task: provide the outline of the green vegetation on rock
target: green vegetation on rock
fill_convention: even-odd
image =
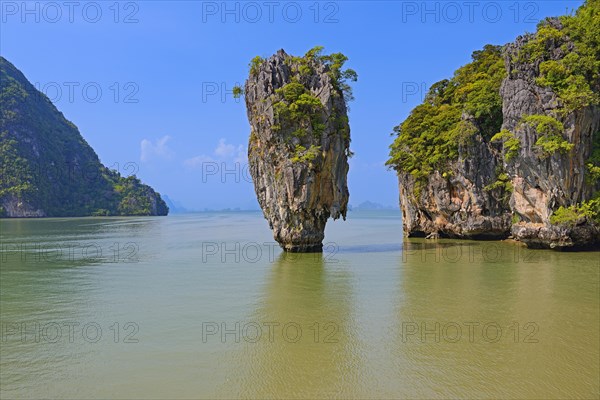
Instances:
[[[586,219],[594,222],[600,225],[600,193],[597,193],[596,196],[588,201],[583,202],[579,204],[568,207],[559,207],[550,218],[550,223],[557,225],[573,226]]]
[[[311,74],[314,70],[314,66],[318,63],[326,65],[329,69],[329,74],[334,84],[335,88],[341,91],[347,103],[354,100],[352,89],[349,82],[356,82],[358,77],[356,72],[352,69],[343,69],[345,63],[348,59],[343,53],[333,53],[329,55],[323,55],[323,46],[316,46],[310,50],[302,57],[291,57],[291,64],[297,68],[295,72],[305,76]]]
[[[503,145],[504,162],[508,162],[517,156],[521,146],[520,139],[516,138],[514,134],[504,128],[503,130],[493,136],[490,140],[492,142],[501,142]]]
[[[319,99],[309,93],[305,87],[296,80],[295,80],[276,90],[279,100],[273,103],[273,108],[277,125],[273,126],[277,130],[285,129],[291,127],[300,127],[293,131],[292,135],[299,137],[303,137],[310,132],[318,139],[326,126],[322,122],[323,105]]]
[[[539,76],[535,79],[539,86],[551,88],[561,102],[555,117],[535,115],[525,117],[522,122],[535,127],[539,137],[534,146],[540,151],[542,157],[547,157],[558,152],[565,154],[573,149],[574,144],[568,142],[562,135],[564,128],[562,123],[557,119],[569,113],[591,105],[600,105],[600,98],[598,90],[600,86],[600,0],[589,0],[573,14],[562,16],[557,19],[548,19],[539,23],[536,35],[525,44],[519,53],[515,55],[517,61],[539,64]],[[592,199],[569,207],[561,207],[554,212],[550,219],[551,224],[572,226],[585,219],[600,223],[600,193],[596,192]],[[600,181],[600,132],[594,132],[592,151],[586,163],[587,183],[597,188]]]
[[[527,115],[522,118],[522,123],[534,127],[538,135],[535,145],[540,151],[543,158],[550,156],[557,152],[563,153],[567,153],[573,149],[574,145],[563,138],[564,127],[562,123],[553,117],[546,115]]]
[[[600,130],[594,133],[591,153],[586,163],[586,165],[589,174],[588,177],[590,184],[600,184]]]
[[[497,180],[493,183],[483,188],[485,189],[483,190],[490,191],[500,188],[503,189],[505,193],[511,193],[514,189],[509,176],[504,172],[499,172],[497,175]]]
[[[516,56],[517,61],[526,62],[539,62],[539,77],[535,80],[538,85],[551,88],[563,102],[563,112],[569,112],[593,104],[598,104],[600,99],[597,90],[600,80],[599,76],[600,66],[600,0],[587,0],[584,6],[580,7],[574,15],[559,16],[559,25],[550,20],[545,20],[539,23],[535,37],[526,44]],[[559,58],[548,50],[559,46],[562,53]]]
[[[291,159],[292,163],[305,162],[310,162],[316,159],[319,155],[321,151],[321,146],[311,145],[309,149],[307,149],[303,146],[297,145],[295,149],[295,155]]]
[[[294,155],[291,160],[293,163],[314,161],[320,151],[320,146],[310,143],[315,140],[319,141],[326,128],[327,117],[324,106],[318,97],[311,93],[308,86],[312,75],[320,68],[325,67],[334,87],[334,95],[342,95],[347,102],[352,98],[352,91],[348,81],[355,81],[358,77],[352,69],[342,69],[348,58],[339,52],[329,55],[323,55],[321,45],[310,50],[302,57],[289,57],[284,61],[291,69],[293,74],[290,82],[277,89],[271,98],[274,116],[274,124],[271,129],[282,133],[283,138],[294,148]],[[337,132],[341,134],[343,138],[350,140],[347,115],[338,116],[334,115],[328,117],[333,119]],[[348,149],[347,156],[353,155]],[[299,140],[302,144],[297,144]]]
[[[135,176],[123,177],[117,172],[104,167],[93,150],[82,137],[76,127],[63,116],[45,95],[37,91],[11,63],[0,56],[0,127],[0,196],[1,216],[33,213],[37,215],[56,216],[125,215],[167,215],[168,208],[158,193],[148,186],[141,183]]]
[[[236,99],[241,97],[244,93],[244,89],[240,86],[234,86],[232,90],[233,96]]]
[[[483,50],[474,52],[472,56],[473,61],[457,70],[452,78],[443,80],[432,85],[422,104],[416,107],[405,121],[393,129],[397,136],[391,147],[390,156],[387,165],[399,171],[409,173],[418,179],[426,178],[435,170],[447,172],[449,162],[455,161],[458,157],[458,147],[460,143],[467,143],[476,132],[480,131],[487,140],[500,130],[502,122],[502,104],[499,92],[500,85],[506,74],[499,46],[486,45]]]
[[[258,74],[260,65],[265,61],[262,57],[258,56],[255,56],[251,61],[249,65],[250,71],[250,73],[255,75]]]

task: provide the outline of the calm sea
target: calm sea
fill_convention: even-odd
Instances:
[[[399,211],[354,212],[346,220],[328,223],[324,254],[283,254],[273,240],[267,224],[260,213],[203,213],[154,218],[92,218],[25,220],[1,220],[0,313],[0,398],[122,398],[453,398],[598,398],[600,391],[600,252],[568,253],[529,250],[510,242],[403,240]]]

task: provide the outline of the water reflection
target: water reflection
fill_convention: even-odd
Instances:
[[[400,265],[402,273],[395,331],[399,333],[389,342],[396,370],[412,385],[398,387],[395,391],[405,397],[432,398],[467,397],[504,398],[553,398],[576,397],[590,398],[598,395],[600,337],[597,329],[589,329],[599,325],[598,305],[599,297],[598,270],[595,266],[597,254],[585,253],[573,254],[527,250],[510,243],[449,243],[430,242],[419,246],[419,241],[408,244],[421,251],[404,256]],[[485,259],[486,250],[491,254],[490,246],[494,246],[495,262]],[[462,253],[455,248],[451,254],[449,246],[462,246]]]
[[[232,364],[236,366],[224,391],[230,393],[231,388],[238,388],[239,392],[231,394],[237,397],[252,398],[318,398],[349,395],[356,395],[356,388],[361,380],[359,342],[353,323],[352,297],[353,289],[351,274],[342,266],[337,263],[327,263],[322,254],[293,254],[283,253],[272,265],[270,275],[265,283],[263,296],[257,309],[249,316],[249,321],[262,324],[266,322],[276,324],[272,338],[266,337],[267,329],[263,327],[263,337],[256,343],[244,343],[241,350],[234,352]]]
[[[0,252],[1,270],[5,272],[11,269],[28,266],[34,269],[40,266],[64,268],[98,264],[102,263],[137,262],[141,254],[147,256],[156,248],[140,250],[140,242],[160,234],[160,220],[149,218],[130,219],[116,218],[98,218],[60,219],[56,218],[32,221],[23,219],[3,220],[2,227]],[[156,244],[160,245],[161,241],[157,239]]]
[[[217,244],[224,252],[237,243],[266,243],[272,238],[260,214],[243,216],[196,215],[155,219],[150,218],[2,221],[2,244],[41,243],[53,248],[71,243],[109,245],[131,241],[140,244],[137,262],[113,261],[106,255],[96,260],[55,258],[52,262],[35,261],[33,251],[21,259],[19,253],[6,253],[0,269],[0,323],[27,322],[98,322],[106,335],[96,344],[77,339],[71,344],[66,335],[58,343],[4,342],[0,345],[1,398],[325,398],[535,398],[596,397],[599,390],[600,259],[597,253],[563,253],[527,250],[509,243],[410,239],[401,245],[391,243],[400,222],[381,218],[349,220],[354,229],[334,225],[330,236],[340,249],[323,254],[266,254],[254,263],[236,255],[218,253],[205,258],[203,243]],[[139,323],[138,343],[124,343],[126,322]],[[205,323],[235,331],[223,337],[220,331],[204,341]],[[497,341],[495,326],[482,335],[484,324],[495,323],[503,330]],[[110,325],[121,322],[121,337],[116,343]],[[467,323],[476,323],[472,340]],[[262,334],[256,341],[257,325]]]
[[[161,234],[156,221],[149,219],[83,218],[82,219],[2,220],[2,229],[0,255],[0,324],[1,346],[0,369],[2,373],[1,397],[14,398],[26,393],[28,397],[47,397],[49,387],[56,398],[71,393],[76,383],[86,376],[98,358],[99,351],[114,342],[110,328],[123,308],[111,309],[111,301],[119,301],[116,297],[109,299],[105,297],[108,293],[114,293],[120,279],[149,255],[140,253],[138,243]],[[83,328],[89,326],[90,330],[83,335]]]

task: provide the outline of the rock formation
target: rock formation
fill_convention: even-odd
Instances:
[[[490,140],[492,131],[500,129],[501,100],[498,95],[491,100],[490,111],[482,113],[473,108],[464,107],[462,97],[454,94],[469,87],[483,87],[482,82],[492,81],[498,88],[504,75],[500,47],[488,45],[483,51],[474,53],[472,63],[458,71],[454,79],[442,81],[432,87],[423,105],[417,107],[405,122],[395,129],[400,134],[392,146],[392,157],[389,162],[398,172],[402,216],[406,236],[445,237],[481,239],[498,239],[508,236],[511,222],[511,214],[508,210],[508,194],[504,184],[494,184],[500,179],[504,179],[500,152]]]
[[[458,70],[453,78],[433,85],[423,104],[414,109],[408,119],[395,129],[399,136],[391,147],[390,164],[398,173],[404,229],[406,236],[470,238],[502,238],[510,235],[533,248],[578,249],[600,247],[600,123],[597,34],[590,27],[599,25],[598,1],[590,0],[573,16],[543,21],[536,33],[522,36],[496,53],[491,45],[473,54],[473,62]],[[495,70],[496,60],[502,60],[502,70]]]
[[[253,180],[258,201],[278,243],[288,252],[321,252],[325,226],[329,217],[345,219],[349,195],[347,181],[350,136],[345,99],[350,93],[344,77],[353,77],[346,71],[340,71],[345,58],[340,54],[320,56],[320,48],[315,48],[303,57],[293,57],[280,50],[266,61],[255,57],[244,90],[248,117],[251,127],[248,151],[250,172]]]
[[[103,215],[167,215],[168,208],[158,193],[148,186],[141,183],[135,176],[123,177],[118,173],[105,167],[74,125],[63,116],[45,95],[37,90],[14,65],[0,56],[0,217],[61,217]]]
[[[501,163],[495,153],[490,143],[485,141],[481,133],[477,132],[470,142],[458,145],[458,160],[452,161],[449,169],[453,174],[445,177],[437,170],[427,177],[426,183],[420,185],[410,173],[399,171],[400,202],[402,210],[404,229],[407,235],[415,237],[422,236],[433,238],[441,236],[456,238],[487,239],[498,239],[507,237],[511,222],[511,215],[506,206],[507,200],[506,195],[501,188],[490,190],[484,190],[496,179],[496,171]]]
[[[520,60],[519,54],[537,37],[530,34],[518,38],[514,43],[507,45],[505,51],[506,67],[508,74],[501,87],[500,93],[503,100],[503,129],[512,133],[520,143],[518,154],[504,165],[512,179],[513,191],[509,206],[521,221],[512,226],[512,233],[515,238],[524,242],[531,248],[544,247],[560,248],[593,246],[600,242],[600,228],[584,218],[575,224],[563,226],[550,224],[550,217],[558,207],[568,207],[590,199],[599,186],[590,183],[586,165],[592,151],[594,135],[600,134],[600,108],[594,104],[566,111],[564,102],[551,87],[543,87],[536,83],[540,76],[540,63],[547,60],[561,60],[576,47],[572,40],[565,39],[546,44],[546,59]],[[568,143],[569,150],[545,154],[536,144],[545,133],[536,127],[540,122],[530,124],[522,122],[528,117],[534,115],[550,118],[562,125],[561,139]],[[559,20],[552,19],[545,22],[551,27],[560,31],[563,27]]]

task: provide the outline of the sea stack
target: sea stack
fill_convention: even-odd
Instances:
[[[329,217],[336,219],[346,217],[349,195],[347,180],[350,137],[346,101],[352,98],[347,80],[357,80],[353,70],[342,70],[346,57],[339,53],[326,56],[321,55],[322,48],[316,47],[302,57],[293,57],[280,50],[268,59],[254,58],[250,65],[250,73],[244,89],[247,113],[251,128],[248,150],[249,167],[258,201],[271,228],[275,239],[286,252],[321,252],[325,226]]]

